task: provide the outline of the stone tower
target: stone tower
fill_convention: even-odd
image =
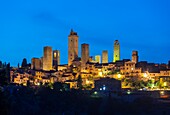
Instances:
[[[108,63],[108,51],[106,50],[105,49],[102,53],[102,63]]]
[[[31,63],[31,69],[40,70],[41,68],[41,60],[38,58],[32,58]]]
[[[101,63],[101,56],[100,55],[96,55],[95,58],[95,62],[100,63]]]
[[[120,45],[118,40],[115,40],[114,43],[114,58],[113,62],[115,62],[119,60],[120,60]]]
[[[45,48],[44,46],[44,51],[43,64],[43,70],[48,71],[52,70],[52,47],[46,46]]]
[[[60,65],[60,54],[59,50],[54,50],[53,53],[53,66],[57,71],[58,65]]]
[[[84,69],[86,65],[87,61],[88,63],[89,57],[89,44],[85,44],[85,43],[81,45],[81,68]]]
[[[133,51],[132,54],[132,62],[138,63],[138,51]]]
[[[71,29],[70,35],[68,37],[68,66],[70,66],[71,65],[73,60],[78,57],[78,36],[76,32],[75,32]]]

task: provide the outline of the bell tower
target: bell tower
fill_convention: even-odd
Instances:
[[[68,37],[68,66],[70,66],[71,65],[73,60],[78,57],[78,37],[77,33],[72,30],[74,29],[71,29],[71,31]]]

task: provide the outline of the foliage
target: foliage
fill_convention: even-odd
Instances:
[[[27,62],[26,58],[24,58],[21,65],[22,68],[26,68],[27,66]]]
[[[122,83],[123,87],[129,87],[137,89],[139,89],[147,87],[147,82],[143,81],[144,80],[137,79],[133,77],[128,77],[130,78],[126,78],[122,79]]]
[[[56,91],[68,91],[70,88],[69,84],[59,82],[55,82],[53,85],[53,86],[50,87],[50,89],[54,89]]]
[[[10,64],[9,62],[6,66],[6,68],[1,69],[0,72],[0,85],[3,86],[8,85],[10,82]]]
[[[83,88],[82,83],[83,83],[81,75],[79,75],[77,81],[77,85],[79,89],[82,89]]]
[[[158,102],[156,106],[155,105],[155,101],[153,98],[145,97],[137,98],[132,102],[127,102],[122,100],[122,98],[120,99],[116,99],[110,96],[106,96],[98,98],[93,98],[86,92],[80,90],[64,91],[59,91],[53,90],[48,87],[41,87],[37,89],[32,89],[28,87],[16,87],[9,86],[4,92],[0,92],[0,115],[36,115],[40,114],[46,115],[44,114],[53,115],[60,115],[64,114],[71,115],[79,115],[83,114],[90,115],[129,115],[148,114],[146,115],[158,113],[159,114],[167,113],[167,115],[170,111],[169,107],[165,104]],[[56,82],[57,86],[61,86],[62,85],[57,83]]]

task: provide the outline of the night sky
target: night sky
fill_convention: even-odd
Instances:
[[[68,47],[68,38],[71,28],[79,34],[79,57],[81,53],[81,43],[88,43],[90,46],[90,56],[102,54],[102,50],[108,50],[109,54],[109,61],[112,61],[113,55],[113,44],[114,40],[119,39],[121,46],[121,59],[127,58],[131,58],[131,54],[132,50],[139,50],[139,60],[142,61],[147,60],[148,62],[163,63],[167,63],[170,58],[170,0],[0,0],[0,44],[0,60],[10,62],[12,66],[17,66],[18,63],[21,63],[23,58],[27,58],[28,62],[31,62],[32,57],[43,57],[43,46],[52,46],[54,50],[56,49],[60,50],[61,56],[61,64],[67,63]]]

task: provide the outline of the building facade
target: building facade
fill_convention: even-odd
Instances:
[[[117,80],[113,78],[102,78],[98,80],[95,80],[95,90],[106,91],[121,91],[121,81]]]

